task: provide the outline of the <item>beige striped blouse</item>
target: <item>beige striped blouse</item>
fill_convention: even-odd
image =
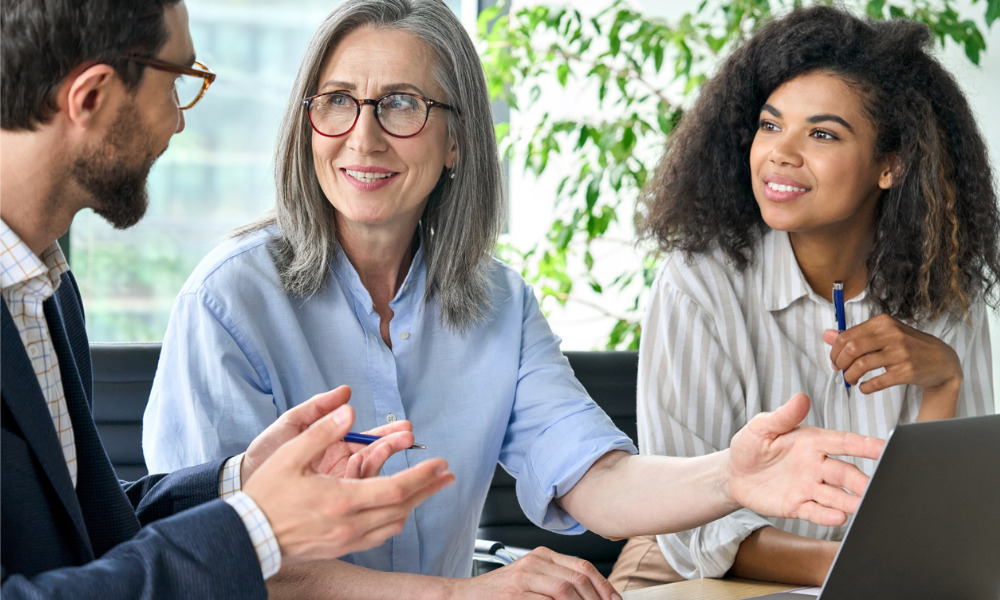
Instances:
[[[813,292],[800,271],[786,232],[770,231],[757,243],[755,263],[740,274],[728,264],[720,251],[687,259],[678,252],[668,257],[653,286],[640,348],[638,387],[638,431],[640,451],[647,454],[691,456],[726,448],[732,436],[755,414],[777,408],[798,391],[807,393],[814,402],[806,424],[884,438],[897,423],[915,420],[923,391],[917,386],[897,386],[868,396],[855,387],[846,392],[841,374],[833,368],[822,332],[837,325],[832,304]],[[823,527],[799,520],[764,518],[745,509],[703,527],[676,534],[658,536],[659,546],[675,569],[686,578],[723,576],[731,567],[740,543],[754,530],[768,524],[802,536],[839,541],[847,527]],[[971,310],[971,326],[958,317],[946,316],[915,326],[955,347],[964,368],[964,381],[958,405],[958,416],[993,413],[992,368],[986,307],[981,301]],[[862,294],[846,302],[847,327],[861,323],[878,313],[872,302]],[[860,459],[856,463],[869,474],[874,462]],[[867,374],[862,380],[884,373],[884,369]]]

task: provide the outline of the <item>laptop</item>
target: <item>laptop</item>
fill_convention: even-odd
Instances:
[[[891,435],[818,596],[820,600],[855,600],[869,598],[884,600],[942,599],[1000,600],[1000,415],[898,425]],[[814,590],[790,591],[755,597],[759,599],[808,600],[816,595]]]

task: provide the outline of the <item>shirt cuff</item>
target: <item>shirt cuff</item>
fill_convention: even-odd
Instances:
[[[219,497],[226,500],[242,490],[241,473],[241,467],[245,452],[228,459],[224,464],[219,477]]]
[[[258,557],[259,562],[264,580],[268,579],[279,571],[281,566],[281,553],[273,531],[264,513],[250,496],[241,491],[236,491],[224,500],[235,509],[242,520],[247,530]]]

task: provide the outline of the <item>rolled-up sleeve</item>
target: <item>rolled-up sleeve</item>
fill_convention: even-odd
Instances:
[[[638,452],[631,439],[615,427],[611,420],[588,395],[573,373],[559,346],[560,340],[552,332],[540,310],[530,287],[524,286],[521,353],[516,394],[499,461],[517,480],[516,489],[518,500],[527,517],[541,527],[562,533],[581,533],[585,528],[553,501],[569,492],[600,457],[613,450],[621,450],[634,454]]]

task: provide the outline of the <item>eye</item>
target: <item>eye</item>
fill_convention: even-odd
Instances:
[[[838,140],[839,138],[831,132],[824,130],[814,130],[809,134],[814,138],[822,140],[831,141]]]
[[[325,97],[326,101],[330,106],[339,108],[348,107],[353,104],[353,100],[348,96],[344,94],[332,94]]]
[[[765,119],[761,119],[759,122],[758,127],[760,131],[769,131],[767,132],[776,131],[780,131],[780,127],[776,123],[769,121]]]
[[[417,110],[418,98],[409,94],[394,94],[386,97],[381,103],[383,110],[389,110],[394,112],[403,113]]]

